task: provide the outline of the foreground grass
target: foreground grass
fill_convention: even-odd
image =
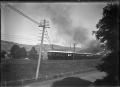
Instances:
[[[1,70],[2,74],[1,75],[2,77],[1,78],[2,82],[7,81],[13,81],[21,79],[26,79],[26,78],[30,79],[31,78],[35,78],[36,71],[37,67],[37,62],[33,60],[28,61],[24,60],[10,60],[8,61],[2,61],[2,65]],[[55,61],[48,61],[50,60],[45,61],[41,61],[40,68],[39,77],[41,77],[47,75],[51,75],[59,73],[63,73],[73,71],[84,70],[82,69],[94,67],[99,63],[100,63],[100,60],[98,59],[92,59],[90,60],[78,60],[70,61],[72,60],[66,61],[61,60],[57,61],[59,60]]]

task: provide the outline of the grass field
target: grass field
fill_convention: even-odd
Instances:
[[[2,76],[1,78],[2,82],[7,81],[13,81],[21,79],[30,78],[35,78],[36,71],[37,67],[37,61],[31,60],[27,61],[29,60],[3,60],[2,63],[1,72],[2,72],[1,76]],[[68,72],[72,71],[83,70],[81,69],[95,67],[99,62],[100,64],[100,59],[90,59],[88,60],[73,60],[75,61],[70,60],[66,61],[67,60],[56,60],[48,61],[50,60],[42,61],[41,60],[40,68],[39,77],[41,77],[47,75],[51,75],[59,73],[64,73],[70,71]]]

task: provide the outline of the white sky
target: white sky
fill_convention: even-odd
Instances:
[[[99,2],[100,3],[12,3],[12,7],[13,6],[39,23],[41,19],[42,20],[46,19],[47,20],[50,22],[50,28],[47,29],[50,40],[52,44],[56,44],[64,46],[69,46],[70,44],[75,42],[78,43],[78,46],[85,46],[86,43],[87,45],[90,41],[91,40],[95,39],[95,36],[92,35],[92,31],[95,30],[96,30],[96,25],[98,22],[102,17],[103,8],[107,5],[107,3],[103,3]],[[35,24],[19,14],[8,7],[4,5],[4,7],[2,4],[1,11],[1,39],[3,40],[12,41],[23,44],[35,45],[36,44],[41,42],[38,42],[38,38],[40,31],[38,30],[42,29]],[[7,37],[9,36],[7,35],[13,35],[11,36]],[[26,37],[27,39],[23,38]],[[46,41],[48,40],[46,39],[45,39]],[[7,36],[4,35],[6,34]]]

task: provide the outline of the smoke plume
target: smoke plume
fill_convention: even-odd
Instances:
[[[53,34],[57,36],[51,39],[54,39],[51,41],[54,41],[56,43],[59,41],[57,40],[62,41],[69,46],[70,43],[74,43],[74,42],[82,45],[86,45],[87,41],[89,41],[90,36],[89,38],[88,28],[87,30],[86,28],[82,26],[81,21],[79,25],[75,26],[73,26],[73,21],[71,17],[72,11],[71,5],[67,4],[56,4],[58,3],[53,4],[49,3],[50,4],[46,3],[48,4],[42,3],[44,4],[39,4],[34,6],[36,10],[36,11],[33,10],[33,12],[38,12],[36,13],[39,14],[40,17],[46,17],[51,20],[49,21],[53,23],[52,24],[57,28],[53,29],[49,29],[52,31],[49,31],[53,33],[51,34],[55,33],[57,34]],[[59,35],[59,39],[58,37]]]
[[[74,27],[72,25],[72,21],[70,17],[71,12],[70,7],[71,6],[66,5],[68,6],[63,5],[65,6],[61,5],[47,5],[46,10],[47,14],[49,14],[49,16],[53,24],[55,24],[57,27],[57,35],[59,35],[63,41],[64,39],[68,44],[72,42],[72,43],[75,42],[79,43],[84,44],[84,42],[88,40],[89,36],[88,35],[87,29],[82,26],[78,26]]]
[[[80,51],[82,52],[95,53],[101,52],[103,49],[101,46],[101,44],[96,40],[89,40],[88,43],[87,42],[85,46],[87,46],[86,49]]]

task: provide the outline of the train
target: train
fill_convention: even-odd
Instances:
[[[48,60],[75,60],[88,59],[97,59],[101,57],[101,55],[99,54],[88,53],[84,53],[74,52],[76,53],[69,51],[48,51]]]

